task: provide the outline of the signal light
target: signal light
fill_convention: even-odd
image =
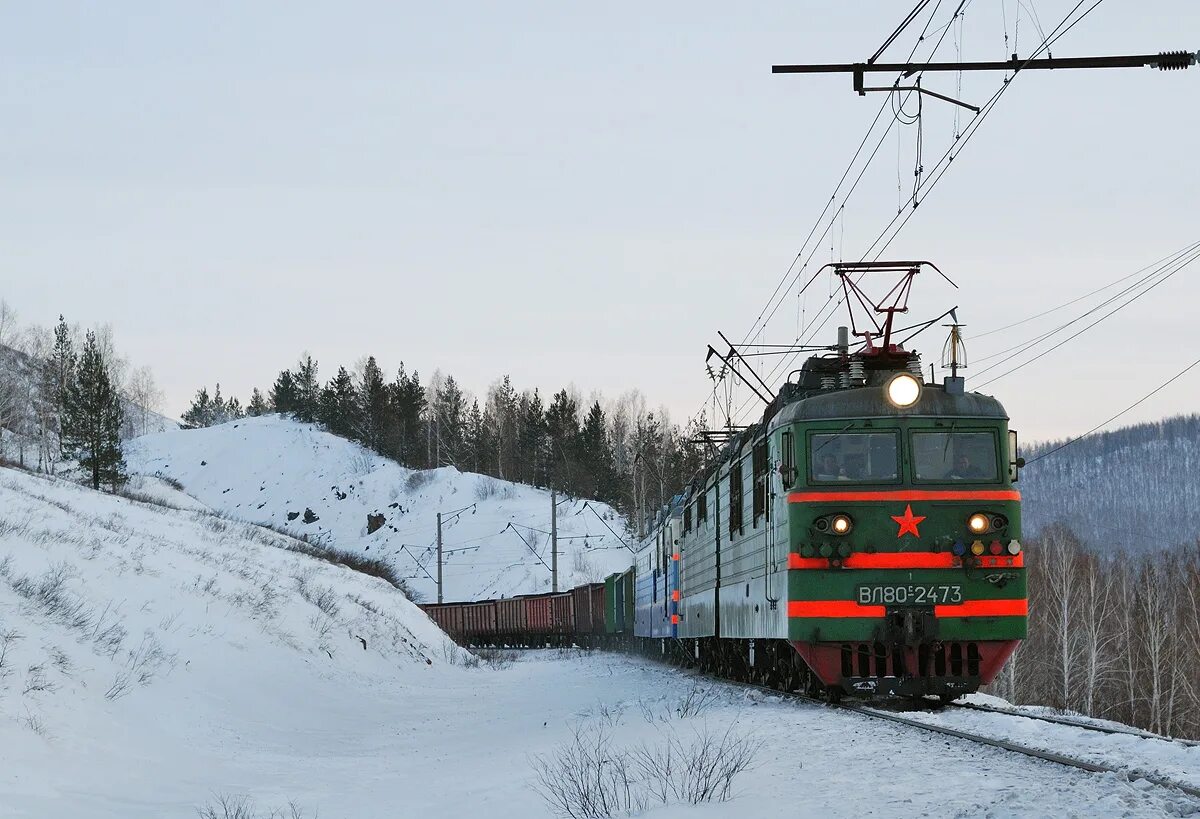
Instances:
[[[999,555],[1003,552],[1003,547],[999,540],[995,540],[989,545],[989,550],[992,555]]]
[[[960,557],[964,555],[966,551],[966,545],[961,541],[956,541],[951,548],[952,553],[956,556]]]
[[[920,382],[912,375],[907,373],[899,373],[889,381],[886,390],[887,398],[893,405],[899,408],[906,408],[916,403],[920,396],[921,390]]]
[[[975,534],[981,534],[987,531],[991,526],[991,519],[984,513],[977,512],[973,514],[968,518],[967,523],[968,529]]]
[[[830,544],[826,543],[821,545],[819,549],[820,556],[828,558],[832,555],[833,549]]]
[[[978,556],[982,555],[985,550],[985,546],[981,540],[977,540],[972,543],[971,547],[971,551],[973,555]]]
[[[1013,540],[1009,542],[1007,549],[1010,555],[1016,555],[1020,553],[1021,549],[1021,545],[1018,540]]]
[[[837,535],[845,535],[852,529],[853,525],[852,519],[848,515],[842,514],[838,514],[831,518],[829,526],[832,532]]]

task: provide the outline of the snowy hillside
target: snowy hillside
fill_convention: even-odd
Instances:
[[[1066,523],[1090,548],[1107,551],[1117,547],[1139,552],[1200,541],[1200,417],[1193,414],[1091,435],[1038,461],[1039,456],[1057,449],[1059,442],[1036,444],[1023,454],[1032,463],[1022,471],[1020,486],[1023,497],[1023,523],[1027,536],[1052,523]]]
[[[125,445],[129,471],[178,481],[186,493],[212,509],[245,520],[283,528],[311,539],[391,561],[424,600],[436,600],[436,514],[443,512],[445,600],[476,599],[550,590],[550,492],[448,468],[416,472],[316,427],[275,416],[243,419],[204,429],[174,431],[141,437]],[[603,521],[580,500],[559,497],[558,513],[560,589],[599,579],[630,564],[630,553],[606,525],[624,536],[624,520],[606,504],[590,502]],[[379,528],[369,532],[370,517]]]
[[[343,690],[354,690],[359,707],[373,688],[432,683],[431,675],[463,672],[447,663],[463,656],[423,614],[387,582],[287,550],[291,540],[262,529],[200,513],[165,508],[87,491],[67,482],[0,468],[0,816],[186,816],[215,790],[245,785],[243,738],[253,735],[271,752],[297,739],[316,744],[340,715],[337,706],[310,717],[315,702],[341,703]]]

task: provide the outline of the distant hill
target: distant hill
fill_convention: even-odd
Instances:
[[[1092,548],[1105,550],[1119,548],[1136,551],[1195,542],[1200,536],[1200,415],[1193,414],[1091,435],[1023,469],[1019,485],[1023,496],[1023,527],[1028,536],[1047,524],[1061,521],[1077,533]],[[1028,448],[1021,454],[1030,462],[1062,442],[1044,442]]]
[[[551,497],[547,490],[445,467],[433,470],[411,470],[317,426],[273,415],[232,421],[203,429],[176,430],[138,438],[126,444],[125,455],[130,473],[170,479],[205,506],[238,519],[274,526],[391,562],[425,601],[436,600],[436,515],[466,508],[461,514],[443,516],[445,600],[465,600],[548,591],[551,587],[549,536]],[[558,514],[560,589],[596,580],[631,564],[631,553],[608,527],[623,535],[626,520],[605,503],[590,501],[594,514],[582,500],[559,496]]]

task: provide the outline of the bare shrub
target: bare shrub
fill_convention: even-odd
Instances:
[[[232,795],[219,795],[207,804],[197,809],[197,815],[202,819],[308,819],[309,815],[293,801],[284,808],[265,811],[259,809],[249,797]],[[317,819],[317,813],[313,812],[310,819]]]
[[[45,666],[40,664],[36,664],[28,667],[26,673],[26,680],[22,695],[28,695],[32,693],[53,692],[57,688],[47,677],[45,671]]]
[[[512,665],[515,661],[514,653],[503,649],[491,648],[481,648],[475,650],[474,653],[479,659],[484,664],[493,670],[499,670]]]
[[[8,661],[7,655],[10,648],[19,640],[24,637],[14,629],[0,629],[0,680],[4,679],[12,673],[11,665]]]
[[[106,699],[115,700],[127,694],[135,685],[142,686],[148,685],[157,675],[164,665],[174,665],[176,655],[167,653],[152,632],[147,631],[138,647],[130,652],[125,665],[117,674],[112,684],[105,694]]]
[[[165,475],[160,472],[156,472],[155,476],[174,489],[183,493],[184,489],[183,484],[178,480],[172,477]]]
[[[159,497],[132,489],[130,489],[126,486],[121,488],[117,493],[120,496],[132,501],[143,504],[182,511],[182,507]]]
[[[641,781],[663,804],[678,801],[694,804],[716,801],[723,802],[731,797],[733,783],[737,776],[752,767],[762,744],[735,733],[732,725],[722,733],[711,732],[707,727],[696,733],[694,741],[686,742],[675,732],[669,732],[658,745],[641,745],[631,755],[639,770]]]
[[[692,685],[678,702],[674,712],[682,719],[686,719],[701,715],[709,709],[719,698],[715,687],[710,685],[706,686],[697,681],[693,681]]]
[[[397,589],[410,600],[419,601],[421,597],[408,584],[406,579],[399,574],[391,564],[385,561],[325,544],[316,543],[304,535],[296,536],[281,527],[269,526],[268,528],[284,536],[286,540],[281,543],[272,543],[268,544],[306,555],[330,563],[347,567],[357,572],[382,579]]]
[[[485,476],[481,476],[477,481],[475,487],[475,496],[478,501],[484,501],[496,495],[500,488],[499,482],[493,478]]]
[[[672,731],[665,733],[661,742],[632,749],[614,748],[610,731],[602,725],[575,729],[571,741],[550,754],[535,756],[531,761],[535,777],[534,787],[556,814],[573,819],[597,819],[645,809],[654,804],[722,802],[732,798],[735,778],[753,767],[761,743],[736,734],[732,725],[722,733],[702,730],[689,740]]]
[[[32,731],[37,735],[45,737],[47,734],[47,730],[43,722],[39,716],[26,709],[26,715],[19,719],[20,724]]]
[[[576,729],[571,741],[551,754],[534,756],[532,760],[535,777],[534,788],[556,814],[574,819],[599,819],[622,813],[645,810],[649,804],[647,793],[638,780],[637,765],[628,751],[613,748],[611,735],[606,729]]]
[[[121,649],[128,632],[119,621],[110,601],[95,619],[89,637],[97,653],[105,656],[114,657]]]
[[[69,563],[63,562],[50,567],[42,576],[35,578],[24,576],[12,578],[10,584],[14,591],[25,599],[39,611],[64,626],[77,630],[86,630],[92,623],[92,614],[85,602],[67,588],[67,582],[74,575]]]

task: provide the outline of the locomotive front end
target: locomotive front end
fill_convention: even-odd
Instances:
[[[922,385],[913,374],[879,374],[869,385],[806,398],[787,407],[773,425],[782,457],[788,519],[788,639],[828,691],[866,697],[890,695],[957,697],[993,680],[1026,632],[1027,602],[1015,453],[1003,407],[990,397],[936,385]]]

